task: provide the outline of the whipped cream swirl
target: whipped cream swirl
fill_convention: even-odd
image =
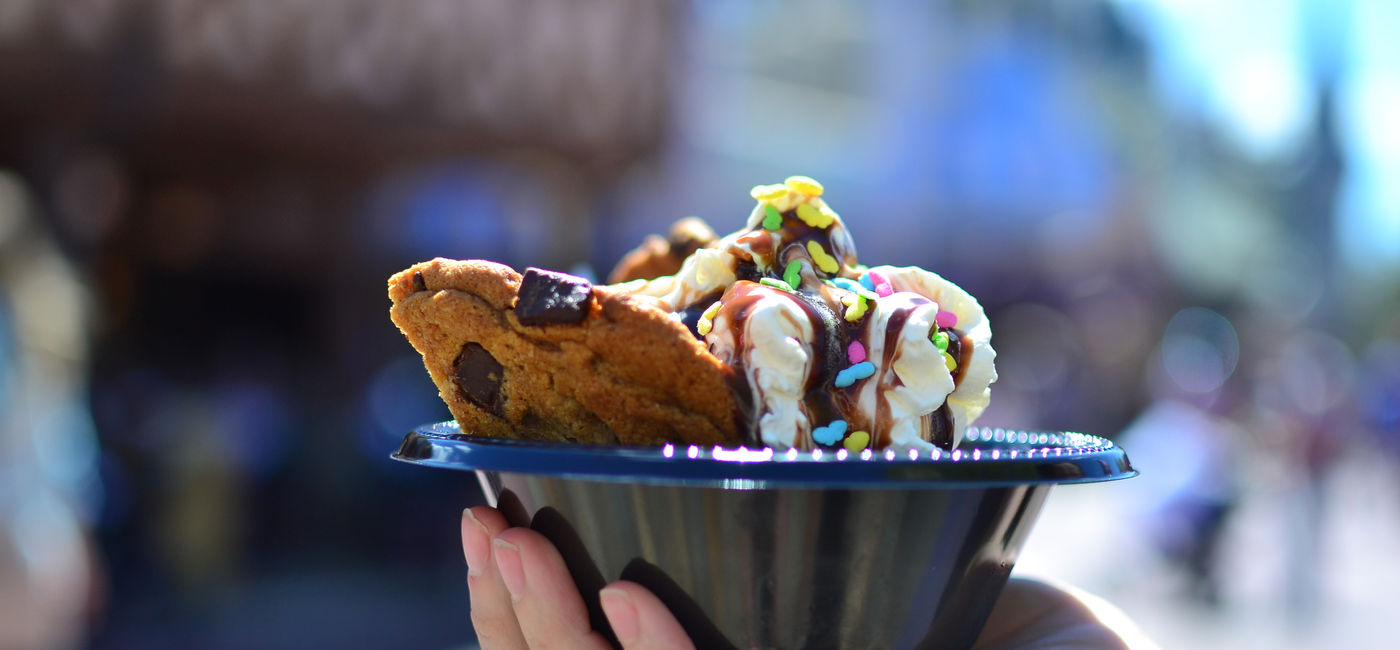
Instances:
[[[843,220],[820,198],[822,186],[804,177],[792,177],[783,185],[755,187],[752,193],[758,201],[744,228],[691,255],[676,275],[616,285],[649,300],[688,323],[715,356],[729,367],[746,412],[738,414],[755,433],[753,442],[775,448],[918,449],[955,448],[963,432],[986,408],[996,375],[990,328],[977,299],[946,279],[917,267],[861,266]]]

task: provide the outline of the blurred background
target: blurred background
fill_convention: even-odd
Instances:
[[[821,179],[868,261],[934,268],[981,298],[994,325],[1001,377],[982,425],[1108,434],[1126,446],[1143,476],[1124,483],[1058,489],[1017,570],[1074,583],[1118,603],[1165,647],[1379,647],[1400,575],[1400,182],[1400,6],[1383,0],[944,2],[562,2],[160,0],[0,1],[0,646],[26,648],[460,647],[472,643],[457,526],[461,508],[482,502],[474,479],[395,464],[386,457],[413,425],[449,418],[414,351],[387,319],[386,277],[434,255],[604,274],[624,251],[683,216],[701,215],[725,233],[749,213],[748,187],[802,173]]]

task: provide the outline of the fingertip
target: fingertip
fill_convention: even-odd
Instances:
[[[599,592],[601,605],[612,629],[619,641],[625,644],[634,642],[640,633],[640,629],[636,607],[630,596],[625,590],[613,587],[606,587]]]
[[[491,535],[485,526],[474,516],[470,509],[464,509],[462,515],[460,526],[462,549],[465,561],[468,567],[469,578],[480,574],[490,554],[488,546]]]
[[[524,595],[526,587],[526,580],[519,547],[499,536],[493,541],[494,553],[499,573],[506,588],[510,595],[512,602],[518,603]]]
[[[508,526],[494,534],[493,541],[513,545],[534,567],[545,562],[563,567],[563,562],[552,542],[542,534],[529,528]]]
[[[562,583],[570,579],[562,560],[553,546],[544,536],[528,528],[515,527],[504,529],[493,537],[492,544],[497,568],[513,602],[518,603],[525,595],[525,591],[533,585],[547,591],[539,595],[547,597],[559,589]]]
[[[496,510],[486,505],[463,509],[460,525],[463,555],[468,567],[469,576],[479,576],[491,560],[490,540],[507,527],[504,517]]]
[[[467,508],[464,512],[464,518],[470,518],[483,527],[492,538],[510,527],[503,514],[495,508],[483,505]]]
[[[642,585],[629,581],[620,580],[609,584],[600,591],[600,599],[604,612],[620,642],[629,650],[648,648],[695,648],[693,643],[683,628],[663,602]]]
[[[513,611],[511,598],[493,558],[493,538],[507,527],[504,517],[496,510],[486,505],[464,509],[460,523],[463,547],[468,566],[467,583],[471,600],[470,618],[481,646],[493,648],[525,648],[526,643]]]

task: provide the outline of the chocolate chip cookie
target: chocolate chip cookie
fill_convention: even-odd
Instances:
[[[390,278],[391,318],[421,355],[440,394],[466,435],[628,445],[654,445],[670,442],[707,445],[740,443],[730,370],[706,350],[684,325],[644,298],[566,274],[528,268],[523,275],[506,266],[481,260],[457,261],[440,258],[412,266]]]

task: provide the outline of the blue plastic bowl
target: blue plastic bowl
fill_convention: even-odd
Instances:
[[[860,454],[687,447],[635,448],[535,443],[470,437],[451,422],[425,426],[409,434],[392,458],[424,466],[475,471],[491,504],[501,509],[513,525],[531,526],[558,545],[589,607],[595,627],[610,636],[596,593],[606,583],[622,577],[650,587],[677,615],[699,647],[826,648],[919,647],[962,648],[974,643],[1053,484],[1111,481],[1137,475],[1123,450],[1104,438],[1076,433],[1037,433],[971,428],[957,451],[916,454],[866,451]]]

